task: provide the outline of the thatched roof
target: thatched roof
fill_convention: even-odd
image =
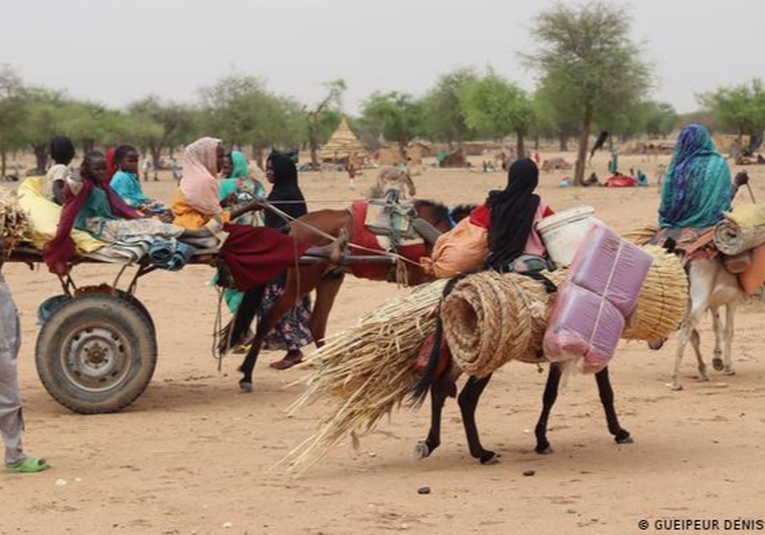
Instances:
[[[345,118],[343,118],[338,127],[327,142],[322,148],[319,155],[321,160],[339,160],[347,158],[355,154],[357,156],[363,156],[367,155],[366,148],[359,140],[350,128]]]

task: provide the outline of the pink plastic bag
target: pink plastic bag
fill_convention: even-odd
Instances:
[[[620,337],[625,327],[625,321],[621,312],[604,298],[586,289],[581,288],[566,281],[559,289],[543,340],[543,348],[545,355],[550,361],[559,362],[584,357],[584,372],[598,372],[606,366],[614,354]]]
[[[596,224],[589,229],[573,260],[568,279],[573,283],[594,293],[603,296],[626,317],[633,311],[640,290],[653,260],[652,256],[635,245],[621,238],[611,229],[603,225]]]

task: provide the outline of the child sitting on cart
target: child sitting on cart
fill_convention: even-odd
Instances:
[[[93,151],[86,155],[78,172],[65,180],[64,204],[56,235],[43,249],[43,257],[52,272],[64,276],[68,271],[68,264],[75,254],[75,246],[70,234],[73,228],[86,231],[106,243],[112,243],[127,239],[138,237],[177,239],[205,245],[205,239],[214,246],[215,240],[211,233],[205,230],[190,230],[147,217],[126,203],[106,184],[107,170],[106,159],[102,153]]]

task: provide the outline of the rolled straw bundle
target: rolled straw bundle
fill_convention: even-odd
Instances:
[[[293,413],[308,404],[320,399],[334,401],[337,405],[321,422],[317,432],[289,453],[281,462],[287,464],[290,470],[300,474],[320,459],[328,450],[349,434],[353,435],[358,429],[371,430],[383,416],[388,415],[410,394],[418,379],[413,365],[426,336],[434,331],[438,307],[447,279],[419,286],[405,296],[390,300],[379,309],[363,317],[358,324],[327,339],[327,343],[308,359],[305,365],[312,364],[316,366],[316,370],[303,381],[307,388],[288,410]]]
[[[651,245],[642,245],[643,249],[654,257],[654,262],[649,270],[638,297],[635,310],[629,319],[621,338],[629,340],[659,340],[667,337],[677,329],[687,313],[688,299],[688,280],[679,258],[660,247]],[[560,270],[544,274],[559,286],[566,278],[566,270]]]
[[[441,313],[446,338],[455,362],[466,373],[479,377],[488,375],[510,360],[521,360],[527,362],[539,362],[545,360],[541,354],[542,339],[547,320],[550,297],[540,282],[518,274],[500,274],[491,271],[487,271],[468,276],[458,283],[442,304]]]
[[[4,188],[0,188],[0,235],[6,246],[6,254],[10,254],[11,250],[20,242],[24,240],[29,227],[27,214],[22,210],[18,204],[17,199],[14,193]]]

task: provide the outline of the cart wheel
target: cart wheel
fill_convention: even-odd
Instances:
[[[73,299],[53,314],[43,326],[37,339],[36,362],[38,374],[45,388],[59,403],[76,412],[86,414],[117,412],[129,405],[139,397],[149,384],[157,362],[157,344],[150,316],[134,304],[118,297],[102,294],[93,294]]]
[[[116,290],[117,296],[122,299],[133,305],[144,315],[151,327],[152,331],[156,335],[156,330],[155,325],[151,316],[148,310],[143,303],[139,300],[132,294],[129,293],[122,290]]]

